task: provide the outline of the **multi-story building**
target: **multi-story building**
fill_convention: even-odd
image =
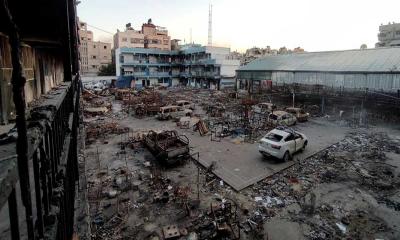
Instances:
[[[144,48],[144,34],[139,31],[135,30],[131,27],[128,24],[127,27],[125,31],[123,32],[117,30],[117,32],[114,36],[114,49],[123,48],[121,47],[134,48]]]
[[[87,30],[87,23],[81,22],[79,24],[80,28],[79,31],[80,41],[79,52],[80,50],[81,69],[82,75],[95,76],[98,72],[100,67],[112,63],[111,50],[111,45],[112,44],[93,40],[93,35],[92,31]]]
[[[396,23],[395,22],[391,23],[386,24],[388,25],[383,25],[379,26],[378,41],[380,42],[376,43],[375,47],[391,47],[400,46],[400,23]]]
[[[180,85],[205,88],[218,89],[221,87],[226,87],[234,84],[235,70],[241,65],[239,60],[229,58],[230,48],[204,46],[193,44],[181,46],[179,50],[167,50],[139,48],[128,48],[124,47],[116,49],[116,72],[119,79],[117,85],[121,87],[132,87],[139,88],[158,85],[169,86],[175,86]]]
[[[162,50],[171,50],[171,39],[166,28],[154,25],[150,18],[147,23],[142,24],[141,30],[134,30],[131,26],[131,24],[127,24],[124,33],[118,30],[114,37],[114,49],[125,47],[130,48],[150,48]]]

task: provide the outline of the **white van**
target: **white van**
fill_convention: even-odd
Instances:
[[[274,111],[273,113],[269,114],[268,119],[269,122],[276,126],[282,125],[286,126],[290,126],[295,125],[297,121],[296,117],[292,114],[284,111]]]
[[[189,101],[185,100],[178,100],[180,101],[176,101],[176,105],[180,107],[182,109],[189,109],[194,110],[195,106],[194,108],[194,104]]]
[[[160,110],[158,114],[157,113],[157,118],[160,120],[174,119],[178,119],[181,117],[185,116],[189,116],[192,114],[192,110],[188,109],[182,109],[181,107],[174,105],[170,105],[168,106],[160,107]]]

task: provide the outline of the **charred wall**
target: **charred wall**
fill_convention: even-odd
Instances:
[[[31,104],[41,96],[41,95],[46,93],[59,84],[64,81],[63,68],[63,61],[60,53],[50,48],[36,48],[23,43],[21,51],[21,58],[26,79],[25,91],[26,103]],[[12,90],[11,81],[12,73],[11,52],[8,37],[0,32],[0,75],[1,105],[0,120],[3,125],[15,119],[15,111],[12,99]]]

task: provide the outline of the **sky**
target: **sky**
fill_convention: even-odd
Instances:
[[[118,30],[125,30],[125,23],[131,23],[134,29],[140,29],[142,24],[151,18],[156,25],[166,27],[172,39],[179,39],[183,42],[190,43],[190,32],[192,32],[192,41],[206,46],[208,37],[208,14],[209,4],[213,4],[213,45],[218,46],[230,47],[232,51],[238,51],[242,52],[251,47],[263,47],[270,46],[277,49],[284,46],[291,49],[299,46],[308,51],[325,51],[334,50],[357,49],[363,44],[367,44],[368,48],[373,48],[377,40],[377,35],[380,24],[386,24],[390,22],[400,22],[400,0],[258,0],[118,0],[80,0],[81,2],[78,6],[78,17],[89,24],[89,30],[93,30],[95,40],[112,42],[112,34]],[[107,32],[101,31],[95,28],[99,28]]]

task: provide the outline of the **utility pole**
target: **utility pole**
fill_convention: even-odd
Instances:
[[[209,15],[208,30],[208,46],[212,46],[212,4],[210,4],[209,7]]]
[[[292,106],[294,109],[295,105],[295,93],[293,89],[292,96]]]

